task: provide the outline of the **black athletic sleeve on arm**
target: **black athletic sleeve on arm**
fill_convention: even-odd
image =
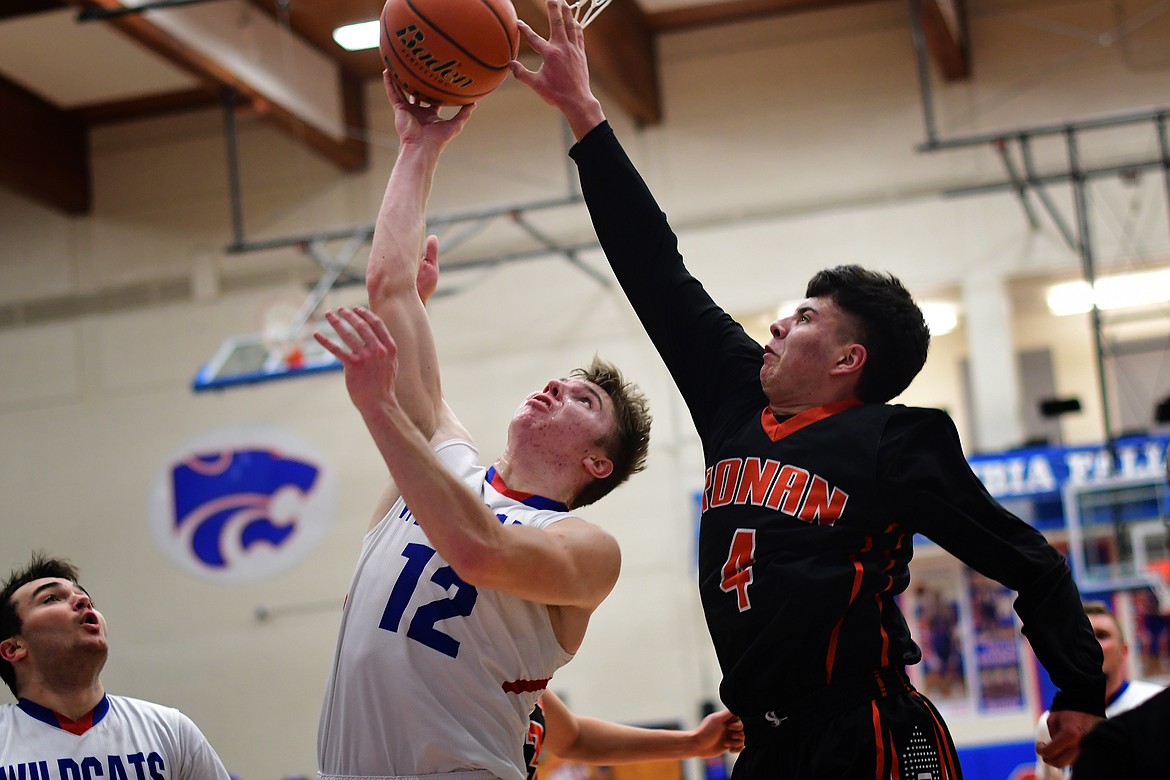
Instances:
[[[1165,689],[1137,707],[1098,723],[1083,737],[1079,754],[1072,767],[1072,780],[1101,780],[1142,779],[1165,777],[1170,770],[1170,690]]]
[[[882,437],[879,477],[888,500],[898,511],[897,521],[906,528],[923,534],[972,568],[1017,592],[1015,608],[1033,650],[1059,690],[1050,708],[1104,715],[1105,681],[1102,652],[1083,609],[1079,593],[1065,559],[1047,541],[1041,533],[997,504],[967,464],[954,423],[940,410],[898,408],[892,416]]]
[[[762,411],[764,399],[758,383],[763,349],[712,298],[684,266],[676,237],[659,205],[606,121],[602,123],[580,140],[569,152],[578,167],[583,193],[596,232],[609,263],[642,324],[686,401],[701,438],[707,443],[721,413],[727,412],[726,398],[750,398]]]

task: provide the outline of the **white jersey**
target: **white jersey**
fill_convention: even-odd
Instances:
[[[523,747],[533,706],[555,671],[572,659],[556,639],[546,605],[465,584],[434,549],[401,498],[366,536],[343,610],[337,648],[327,686],[318,735],[319,778],[378,778],[449,774],[455,777],[523,780],[526,775]],[[509,490],[495,472],[479,465],[477,450],[467,441],[450,441],[435,448],[440,460],[478,494],[502,523],[544,528],[570,515],[560,502]]]
[[[0,777],[48,780],[76,780],[80,778],[149,778],[153,780],[228,780],[229,776],[219,758],[197,726],[179,710],[136,699],[106,695],[84,722],[73,723],[59,717],[51,710],[27,700],[0,706]]]
[[[1162,685],[1140,680],[1126,681],[1108,703],[1105,713],[1107,719],[1136,707],[1164,689]],[[1037,780],[1048,780],[1048,778],[1068,778],[1072,771],[1068,768],[1060,769],[1046,764],[1037,756],[1035,772]],[[1036,726],[1036,743],[1047,742],[1052,739],[1047,726],[1049,711],[1045,710],[1041,715]]]

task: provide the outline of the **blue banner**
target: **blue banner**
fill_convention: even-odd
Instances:
[[[999,453],[973,455],[968,460],[972,469],[992,495],[1009,509],[1038,528],[1056,528],[1064,525],[1064,514],[1061,499],[1066,484],[1086,485],[1112,478],[1126,479],[1163,478],[1170,433],[1154,436],[1132,436],[1117,440],[1111,448],[1102,444],[1070,447],[1048,447],[1026,448]]]

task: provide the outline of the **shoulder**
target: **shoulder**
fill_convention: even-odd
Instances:
[[[883,415],[884,423],[883,438],[889,440],[918,441],[924,440],[936,443],[948,442],[959,445],[958,431],[950,415],[943,409],[905,406],[898,404],[863,404],[860,408],[874,408],[873,414]]]
[[[615,537],[609,532],[595,523],[571,514],[563,514],[553,519],[544,527],[551,532],[563,535],[570,535],[585,542],[597,545],[601,548],[611,548],[615,551],[619,550],[618,543]]]
[[[111,712],[121,719],[130,723],[135,727],[149,730],[153,728],[174,734],[197,735],[202,740],[202,732],[190,717],[175,707],[135,698],[107,694]]]
[[[1165,690],[1165,686],[1152,682],[1140,680],[1132,680],[1129,685],[1126,692],[1126,698],[1132,700],[1131,707],[1141,703],[1160,693]]]
[[[598,525],[573,515],[567,515],[546,526],[547,532],[554,534],[571,543],[577,550],[586,550],[598,569],[603,571],[607,563],[616,579],[621,560],[621,549],[616,537]]]

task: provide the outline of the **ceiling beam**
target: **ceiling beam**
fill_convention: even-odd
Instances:
[[[590,64],[590,76],[593,84],[613,98],[619,107],[641,126],[655,125],[663,119],[655,39],[646,15],[632,0],[622,0],[609,4],[586,29],[585,42]],[[541,0],[515,0],[514,4],[519,16],[543,37],[548,37],[547,5]]]
[[[66,0],[5,0],[0,3],[0,20],[60,9],[66,7]]]
[[[669,10],[654,12],[648,16],[649,25],[655,33],[679,31],[722,24],[729,24],[754,19],[817,10],[822,10],[838,6],[856,5],[876,0],[725,0],[701,5],[686,5]]]
[[[108,101],[75,107],[67,110],[68,115],[91,127],[180,112],[222,106],[221,97],[208,87],[199,87],[194,89],[115,101]]]
[[[947,81],[956,81],[969,79],[971,72],[967,33],[968,27],[964,0],[921,0],[921,23],[927,49],[936,65]]]
[[[217,94],[224,89],[230,89],[256,113],[297,140],[302,142],[346,172],[365,169],[368,161],[368,149],[363,132],[351,133],[339,141],[306,121],[290,109],[271,100],[220,63],[189,46],[155,25],[144,14],[130,14],[111,18],[102,22],[119,30],[132,39],[199,79],[204,87]],[[360,84],[354,77],[341,73],[339,77],[343,113],[347,128],[354,128],[348,121],[351,117],[365,118]],[[115,10],[123,6],[116,0],[70,0],[71,4],[84,8]],[[364,125],[357,125],[358,131],[364,131]]]
[[[0,77],[0,115],[5,117],[0,138],[0,183],[21,195],[70,215],[87,215],[92,207],[91,175],[87,131],[83,124],[22,87]]]

